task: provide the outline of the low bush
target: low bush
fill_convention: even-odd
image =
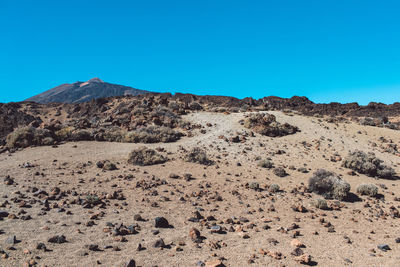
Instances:
[[[147,147],[141,147],[141,148],[134,150],[129,154],[128,161],[130,164],[143,166],[152,165],[164,163],[167,161],[167,158],[156,152],[155,150],[146,148]]]
[[[343,160],[342,166],[353,170],[359,172],[357,173],[365,174],[372,177],[388,178],[392,178],[396,175],[394,169],[383,164],[383,161],[376,157],[374,153],[366,153],[362,151],[357,150],[353,152],[350,152],[348,156]]]
[[[282,167],[278,167],[274,169],[273,168],[273,172],[276,176],[280,177],[284,177],[288,175],[288,174],[284,168]]]
[[[149,127],[139,129],[134,131],[127,132],[124,137],[124,142],[137,143],[155,143],[164,142],[162,143],[173,142],[179,140],[182,135],[181,133],[174,130],[168,127],[147,126]]]
[[[362,184],[357,187],[357,193],[362,194],[360,195],[365,195],[369,196],[374,197],[378,194],[378,187],[372,184]]]
[[[270,169],[274,167],[274,166],[273,162],[267,159],[265,160],[260,160],[257,165],[260,167],[265,168],[266,168]]]
[[[341,200],[345,199],[347,197],[350,190],[350,184],[343,180],[336,174],[332,172],[327,171],[323,169],[319,169],[313,173],[313,176],[309,180],[309,189],[310,191],[321,195],[328,199],[332,198],[336,199]]]
[[[328,209],[328,205],[326,200],[324,199],[317,199],[313,201],[312,200],[312,205],[319,209],[326,210]]]
[[[194,147],[193,149],[188,152],[184,158],[184,160],[188,162],[197,163],[205,165],[212,165],[213,163],[207,156],[206,152],[202,150],[202,149],[198,147]]]
[[[23,148],[31,146],[38,146],[45,145],[54,144],[54,138],[52,132],[46,129],[39,129],[31,127],[23,127],[16,129],[7,136],[6,141],[6,146],[9,148]]]
[[[271,184],[269,187],[269,192],[270,192],[274,193],[279,191],[280,190],[280,186],[277,184]]]

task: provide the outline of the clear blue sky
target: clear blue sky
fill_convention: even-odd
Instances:
[[[96,76],[106,81],[154,91],[184,92],[198,94],[230,95],[241,98],[248,96],[256,98],[272,95],[287,97],[295,95],[306,96],[317,102],[357,102],[365,104],[371,101],[392,103],[400,100],[400,1],[370,0],[286,0],[266,1],[204,0],[162,1],[144,0],[138,1],[104,0],[54,0],[48,1],[34,0],[0,0],[0,102],[19,101],[63,83],[87,80]]]

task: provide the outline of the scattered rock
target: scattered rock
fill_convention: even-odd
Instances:
[[[163,217],[156,217],[155,220],[155,227],[160,228],[169,228],[170,226],[170,225],[167,219]]]
[[[59,244],[67,242],[66,239],[67,238],[63,235],[56,235],[48,239],[48,242],[52,243],[56,243]]]

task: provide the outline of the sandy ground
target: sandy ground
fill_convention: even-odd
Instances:
[[[0,209],[16,215],[17,219],[5,218],[0,223],[0,246],[9,257],[0,259],[0,266],[20,266],[32,259],[40,266],[118,266],[133,258],[138,266],[196,266],[200,260],[205,263],[220,258],[225,266],[299,266],[293,257],[291,244],[295,230],[300,232],[296,238],[306,246],[301,249],[312,256],[311,265],[326,266],[400,266],[400,245],[394,241],[400,236],[400,219],[375,215],[380,209],[389,214],[391,205],[399,209],[399,202],[395,201],[400,192],[398,181],[372,178],[362,175],[350,176],[349,170],[341,167],[341,162],[330,162],[330,157],[337,153],[344,159],[349,150],[371,151],[400,173],[398,156],[382,151],[380,137],[384,137],[399,145],[400,131],[347,123],[332,124],[316,118],[272,112],[279,122],[287,122],[300,128],[301,132],[289,136],[274,138],[256,135],[241,143],[227,142],[218,137],[251,132],[239,124],[244,114],[221,114],[200,112],[187,115],[184,119],[205,125],[206,132],[186,137],[175,143],[145,145],[151,148],[164,148],[169,161],[165,164],[142,167],[127,164],[128,152],[144,144],[87,142],[67,143],[54,148],[50,147],[28,148],[12,154],[0,154],[0,177],[12,176],[16,183],[6,186],[1,178],[0,204],[5,204]],[[378,199],[361,196],[356,202],[342,202],[341,210],[320,210],[310,206],[310,202],[321,197],[314,194],[293,192],[295,188],[301,189],[315,170],[321,168],[336,172],[351,185],[353,194],[360,183],[376,184],[384,198]],[[77,204],[70,204],[73,199],[91,194],[111,193],[118,190],[125,196],[125,200],[107,199],[105,209],[98,206],[89,209]],[[33,187],[50,192],[51,188],[57,187],[66,192],[64,197],[50,201],[50,210],[40,216],[42,205],[32,191]],[[203,147],[215,164],[208,166],[182,161],[183,151],[195,146]],[[126,235],[123,242],[105,231],[107,222],[139,225],[137,234]],[[275,166],[284,166],[289,175],[283,178],[275,176],[272,170],[258,167],[256,157],[271,158]],[[246,183],[255,181],[262,185],[278,184],[282,191],[274,193],[246,188]],[[154,219],[157,215],[165,217],[174,228],[161,228],[155,235]],[[94,164],[101,160],[109,160],[116,163],[118,170],[103,171]],[[197,222],[188,221],[197,210],[206,218],[212,215],[217,221]],[[190,239],[189,230],[196,227],[205,239],[199,245]],[[48,243],[48,239],[55,235],[64,235],[68,242],[61,244]],[[281,260],[259,253],[260,249],[279,252],[283,255]],[[223,233],[211,233],[211,224],[219,225],[228,230]],[[169,248],[156,248],[152,245],[160,237]],[[309,212],[296,212],[290,207],[302,204]],[[6,239],[14,234],[19,242],[13,245],[6,244]],[[333,224],[334,232],[329,232],[320,219]],[[300,173],[289,166],[308,168],[310,173]],[[102,251],[91,251],[86,248],[90,244],[97,244]],[[380,244],[388,244],[391,250],[384,252],[376,247]],[[50,251],[35,249],[42,241]],[[146,221],[134,221],[134,214],[140,214]],[[189,172],[194,179],[187,181],[181,177]],[[33,168],[20,168],[26,162],[33,164]],[[169,178],[171,173],[179,174],[180,179]],[[31,215],[31,220],[22,220],[21,215]],[[96,219],[90,217],[101,212],[105,213]],[[237,223],[233,225],[226,222],[231,218]],[[145,249],[140,251],[136,250],[140,243]],[[94,221],[94,225],[86,227],[88,221]],[[299,229],[290,230],[294,222]],[[22,200],[28,203],[23,207],[19,207]],[[150,186],[146,189],[140,187],[144,183]],[[106,246],[119,247],[119,252],[113,249]],[[278,154],[279,149],[286,153]],[[378,147],[371,146],[374,141]]]

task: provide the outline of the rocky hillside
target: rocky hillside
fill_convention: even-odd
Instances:
[[[141,90],[126,86],[108,83],[104,82],[98,78],[94,78],[84,82],[77,82],[70,84],[63,84],[53,88],[40,94],[27,99],[26,101],[31,101],[39,103],[50,103],[54,102],[67,103],[77,103],[86,102],[95,99],[103,97],[130,95],[136,96],[142,94],[149,93],[149,91]]]
[[[331,122],[353,120],[360,124],[399,130],[400,102],[389,105],[377,103],[371,103],[366,106],[361,106],[356,103],[342,104],[338,103],[322,104],[317,104],[304,97],[281,98],[271,96],[256,100],[251,98],[240,99],[223,96],[202,96],[187,94],[149,93],[135,96],[124,96],[93,99],[89,102],[77,103],[51,103],[43,104],[31,102],[0,104],[0,148],[6,144],[6,137],[11,133],[24,127],[29,127],[29,135],[40,136],[40,140],[31,137],[28,143],[24,142],[16,147],[24,147],[34,145],[43,145],[43,139],[52,143],[67,141],[87,140],[129,142],[138,142],[146,139],[146,143],[154,142],[155,137],[168,141],[177,140],[179,134],[169,129],[185,129],[193,127],[180,123],[180,116],[192,112],[205,111],[221,113],[238,113],[256,111],[276,111],[293,112],[304,115],[325,118]],[[261,131],[272,132],[277,135],[276,130],[283,126],[278,126],[273,123],[272,129],[264,129],[263,118],[260,119]],[[92,86],[89,84],[107,84],[95,79],[80,87]],[[20,137],[26,141],[25,131],[17,131]],[[155,130],[150,127],[161,127],[165,128]],[[293,132],[290,127],[286,127],[289,132]],[[267,118],[266,124],[270,123]]]

